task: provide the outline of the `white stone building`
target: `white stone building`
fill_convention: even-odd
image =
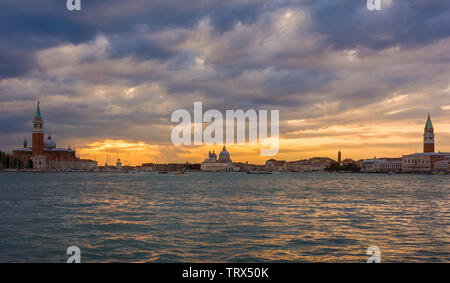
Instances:
[[[201,171],[212,172],[230,172],[235,171],[234,166],[230,158],[230,154],[226,151],[226,147],[224,145],[222,152],[220,152],[218,160],[216,155],[213,150],[213,153],[209,152],[208,156],[201,164]]]
[[[393,172],[397,173],[402,171],[402,159],[400,158],[384,159],[379,159],[373,158],[375,159],[371,159],[363,160],[363,171],[369,173],[386,173]]]

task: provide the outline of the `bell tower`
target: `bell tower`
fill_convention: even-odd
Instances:
[[[428,115],[428,117],[426,123],[424,131],[424,138],[423,147],[424,153],[431,152],[435,152],[435,148],[434,131],[430,116],[429,112]]]
[[[44,135],[43,122],[40,111],[39,102],[38,102],[33,121],[32,140],[32,154],[33,168],[36,170],[45,170],[46,166],[46,158],[44,154]]]
[[[32,139],[32,155],[43,155],[44,143],[44,134],[43,123],[40,111],[39,102],[38,102],[33,122]]]

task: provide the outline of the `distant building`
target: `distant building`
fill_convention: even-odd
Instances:
[[[117,171],[121,171],[122,169],[122,164],[119,157],[118,159],[117,157],[116,168]]]
[[[106,163],[105,162],[104,166],[99,166],[98,170],[104,172],[113,172],[117,171],[116,167],[111,165],[109,165]]]
[[[287,171],[287,162],[283,160],[281,161],[276,160],[274,159],[270,159],[265,162],[265,165],[264,170],[267,171],[272,171],[277,172],[277,171],[281,172],[283,171]]]
[[[141,169],[145,171],[154,171],[155,164],[151,163],[144,163],[142,164],[141,165]]]
[[[372,159],[362,160],[362,171],[368,173],[386,173],[393,172],[398,173],[402,171],[402,158],[395,158],[377,159],[376,158]]]
[[[341,161],[342,161],[341,158],[342,160],[341,152],[339,149],[338,154],[338,161],[337,161],[340,166],[342,166]]]
[[[446,173],[450,173],[449,168],[450,170],[450,160],[444,160],[446,159],[439,161],[435,162],[434,167],[434,171],[439,172]]]
[[[247,163],[239,162],[234,162],[233,165],[233,171],[238,172],[247,172],[248,170],[248,161]]]
[[[435,153],[435,142],[434,129],[431,120],[429,112],[428,115],[424,131],[423,150],[425,151],[422,153],[417,153],[408,155],[404,155],[402,159],[402,171],[406,173],[429,173],[436,170],[441,170],[446,165],[441,162],[447,159],[450,155],[449,153]],[[434,167],[437,163],[438,168]]]
[[[26,139],[25,140],[22,148],[20,148],[13,150],[13,157],[21,160],[24,164],[28,164],[30,160],[32,161],[34,170],[93,170],[97,169],[97,162],[92,160],[76,158],[76,151],[70,148],[57,148],[55,143],[50,134],[44,142],[44,124],[40,110],[40,106],[38,101],[33,121],[32,140],[32,144],[31,149],[28,145]]]
[[[225,146],[223,146],[223,150],[220,152],[218,160],[216,155],[213,150],[213,153],[209,152],[207,157],[201,164],[201,171],[214,172],[230,172],[235,171],[234,166],[231,160],[230,155],[227,151]]]
[[[199,167],[199,164],[191,164],[187,162],[188,163],[175,163],[161,164],[147,163],[143,163],[140,168],[145,171],[188,171],[186,170],[193,171],[201,169],[195,167]]]
[[[406,173],[429,173],[435,169],[435,162],[443,161],[445,157],[444,154],[431,152],[427,152],[425,153],[417,153],[403,156],[402,171]]]
[[[247,162],[246,166],[246,170],[245,170],[246,172],[257,171],[266,171],[265,169],[265,165],[252,164],[248,164]]]
[[[334,161],[329,158],[325,157],[314,157],[307,160],[302,160],[286,162],[287,161],[280,161],[273,159],[267,160],[265,164],[265,171],[291,172],[304,172],[319,171],[323,171],[327,168],[331,166]]]
[[[348,158],[342,161],[338,162],[341,166],[345,166],[350,165],[355,163],[356,162],[352,159]]]

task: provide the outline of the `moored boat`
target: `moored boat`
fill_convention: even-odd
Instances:
[[[248,171],[247,174],[272,174],[272,172],[270,171]]]

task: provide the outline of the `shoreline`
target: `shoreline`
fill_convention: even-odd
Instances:
[[[334,174],[368,174],[391,175],[449,175],[450,173],[446,172],[434,172],[424,173],[416,172],[418,173],[410,172],[354,172],[332,171],[327,171],[293,172],[285,172],[273,171],[270,173],[280,174],[321,174],[325,173]],[[26,170],[9,169],[4,170],[0,170],[0,173],[34,173],[38,174],[57,173],[104,173],[127,174],[134,174],[139,173],[141,176],[142,174],[158,173],[158,171],[138,171],[140,170],[126,172],[124,171],[68,171],[58,171],[48,170],[40,171],[25,169]],[[212,172],[196,170],[192,171],[188,171],[184,170],[184,172],[209,173],[247,173],[246,171],[238,172]],[[174,170],[172,171],[168,171],[168,173],[175,173],[181,171]],[[272,175],[268,174],[266,175]]]

